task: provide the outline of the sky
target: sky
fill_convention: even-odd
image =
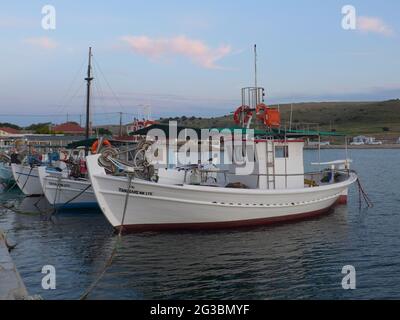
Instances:
[[[93,61],[94,76],[92,98],[94,124],[118,122],[118,112],[124,112],[123,121],[127,122],[140,113],[144,106],[150,105],[153,118],[172,116],[218,116],[227,114],[241,105],[240,88],[254,85],[254,63],[253,46],[257,43],[258,84],[266,88],[266,100],[267,104],[319,101],[349,101],[382,100],[400,97],[400,2],[396,0],[375,1],[369,0],[331,0],[327,1],[309,0],[218,0],[186,1],[182,0],[122,1],[58,1],[54,0],[8,1],[0,0],[0,122],[8,121],[24,125],[34,122],[50,121],[58,123],[68,120],[79,121],[79,115],[84,113],[85,85],[84,80],[89,45],[93,48]],[[355,29],[344,28],[342,8],[346,5],[354,6],[356,19]],[[42,19],[49,27],[48,11],[41,12],[47,4],[55,8],[55,29],[43,28]]]

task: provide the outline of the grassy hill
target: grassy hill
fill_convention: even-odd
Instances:
[[[292,125],[292,129],[297,126],[301,127],[300,123],[311,123],[310,127],[317,128],[316,124],[319,124],[319,129],[326,131],[334,130],[347,133],[352,136],[362,134],[373,135],[379,138],[392,139],[398,139],[400,136],[400,99],[377,102],[331,102],[303,103],[293,104]],[[189,117],[187,116],[165,119],[159,119],[162,123],[172,119],[177,120],[180,125],[196,127],[227,127],[234,125],[232,114],[220,117],[208,118]],[[279,106],[281,111],[282,123],[289,123],[291,106],[287,104]]]

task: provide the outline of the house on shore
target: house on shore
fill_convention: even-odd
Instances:
[[[66,135],[84,135],[85,133],[85,128],[82,128],[78,123],[74,122],[67,122],[65,123],[53,126],[51,129],[52,132],[58,133],[62,133]]]
[[[352,143],[351,141],[351,145],[380,145],[384,143],[381,141],[376,140],[376,138],[374,137],[361,136],[363,135],[354,137]]]
[[[13,128],[7,127],[0,127],[0,137],[20,136],[21,136],[21,134],[19,130]]]

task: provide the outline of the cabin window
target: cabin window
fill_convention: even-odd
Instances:
[[[278,158],[289,158],[289,153],[288,146],[276,146],[275,149],[275,157]]]

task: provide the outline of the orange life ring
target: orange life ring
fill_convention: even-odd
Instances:
[[[256,115],[258,120],[264,121],[265,119],[265,114],[267,113],[268,107],[266,104],[262,103],[261,103],[256,106]]]
[[[235,112],[234,111],[233,119],[236,124],[240,124],[241,122],[241,121],[240,117],[241,113],[245,113],[244,123],[246,124],[250,120],[253,115],[253,114],[249,107],[247,106],[241,106],[237,108]]]
[[[99,140],[97,140],[92,144],[91,148],[91,152],[92,154],[96,154],[97,152],[98,147],[99,143]],[[111,144],[106,138],[104,141],[103,139],[102,145],[105,146],[109,146],[110,148]]]

